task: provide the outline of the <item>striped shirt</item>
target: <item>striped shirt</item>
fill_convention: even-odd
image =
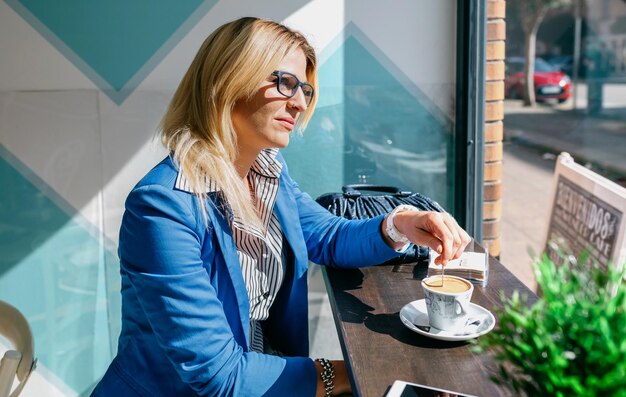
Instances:
[[[253,196],[254,201],[262,222],[262,228],[244,224],[235,213],[231,223],[231,229],[236,247],[250,305],[250,350],[260,352],[273,352],[264,340],[260,322],[269,318],[269,310],[276,297],[282,283],[285,272],[284,240],[281,226],[273,209],[277,197],[279,185],[279,176],[283,165],[275,159],[279,149],[268,149],[261,152],[253,164],[247,177]],[[177,189],[193,192],[189,182],[180,169],[176,182]],[[210,177],[207,182],[207,193],[219,191],[218,185]]]

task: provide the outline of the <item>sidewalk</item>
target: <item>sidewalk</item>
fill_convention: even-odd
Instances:
[[[503,177],[502,249],[500,259],[505,266],[533,290],[536,286],[531,264],[532,260],[529,250],[540,253],[544,247],[556,154],[564,151],[570,153],[578,163],[588,166],[626,187],[626,106],[609,108],[600,116],[591,117],[582,112],[574,112],[569,104],[559,105],[539,104],[533,108],[524,108],[521,101],[505,101]]]
[[[536,289],[536,283],[532,267],[533,258],[529,251],[537,254],[542,252],[544,248],[550,204],[550,198],[555,160],[554,156],[545,156],[543,151],[509,141],[504,143],[504,152],[502,186],[503,190],[501,228],[501,249],[500,260],[504,266],[532,290]]]

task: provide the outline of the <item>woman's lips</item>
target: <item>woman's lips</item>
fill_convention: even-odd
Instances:
[[[293,119],[289,119],[281,118],[276,120],[282,125],[289,130],[291,130],[294,128],[295,122]]]

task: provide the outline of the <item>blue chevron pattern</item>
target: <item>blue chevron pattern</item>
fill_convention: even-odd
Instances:
[[[289,146],[284,152],[286,159],[292,163],[292,173],[303,189],[315,197],[323,193],[337,191],[343,184],[360,182],[364,176],[368,183],[394,185],[406,190],[419,191],[435,198],[445,206],[446,200],[446,188],[445,184],[447,144],[453,128],[451,117],[446,115],[367,38],[353,23],[349,23],[337,39],[341,42],[327,46],[334,52],[319,56],[323,61],[319,69],[320,95],[316,112],[302,137],[295,136]],[[320,164],[334,165],[320,172]]]
[[[40,0],[5,0],[8,4],[116,103],[121,104],[165,56],[218,0],[189,0],[185,1],[163,0],[157,2],[113,0],[102,1],[90,0],[79,1],[63,0],[56,1]]]
[[[119,319],[109,317],[109,312],[118,313],[120,308],[112,307],[120,302],[108,301],[106,288],[119,290],[117,255],[103,244],[101,232],[89,224],[24,165],[0,145],[0,179],[6,188],[0,190],[0,261],[0,284],[1,298],[17,306],[29,320],[36,343],[36,354],[41,364],[79,394],[89,390],[95,380],[101,376],[111,359],[111,341],[117,337],[119,330]],[[114,270],[115,277],[106,274],[105,266]]]

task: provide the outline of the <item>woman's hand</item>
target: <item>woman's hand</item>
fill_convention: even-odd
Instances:
[[[330,360],[333,365],[335,374],[334,383],[334,388],[332,394],[334,396],[338,396],[344,394],[350,394],[352,391],[344,360]],[[319,362],[315,361],[314,363],[318,374],[316,397],[325,397],[325,386],[321,379],[322,368]]]
[[[428,246],[434,250],[439,254],[434,263],[445,265],[450,260],[459,258],[471,240],[470,236],[461,228],[450,214],[428,211],[403,211],[395,214],[393,221],[394,225],[399,232],[403,234],[413,243],[417,245]],[[390,245],[396,249],[401,248],[402,243],[391,243]],[[383,232],[388,243],[390,241],[383,226]],[[383,224],[386,224],[386,218]]]

